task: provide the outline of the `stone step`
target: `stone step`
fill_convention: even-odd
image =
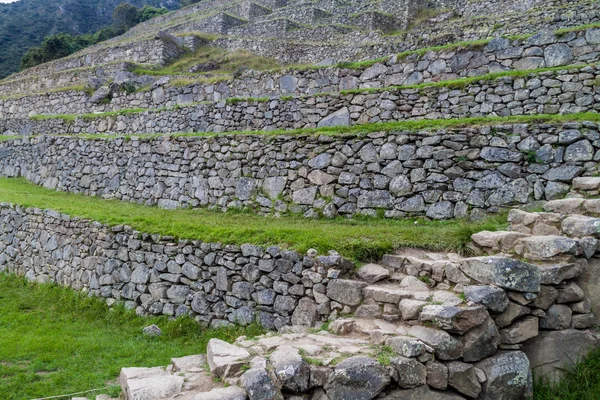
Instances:
[[[600,190],[600,177],[578,177],[573,179],[572,186],[573,190],[580,191],[591,191],[596,192]]]
[[[600,216],[600,199],[567,198],[569,199],[553,200],[544,204],[544,210],[555,213],[566,214],[576,214],[592,216]]]

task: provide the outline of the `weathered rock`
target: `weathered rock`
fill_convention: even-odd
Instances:
[[[310,370],[308,365],[302,358],[297,349],[287,346],[281,346],[270,356],[270,361],[277,377],[281,383],[283,389],[291,391],[295,393],[302,393],[308,390],[309,384]]]
[[[318,124],[318,128],[325,127],[346,126],[350,126],[351,121],[350,117],[350,113],[347,107],[345,107],[337,111],[322,119]]]
[[[499,288],[491,286],[464,286],[464,293],[468,301],[483,305],[490,311],[498,313],[505,311],[508,306],[509,302],[508,296],[507,296],[505,291]]]
[[[366,264],[358,270],[357,274],[363,281],[370,283],[374,283],[386,279],[390,277],[390,271],[386,268],[380,266],[376,264]]]
[[[537,317],[529,316],[516,321],[508,327],[500,330],[500,334],[502,339],[502,343],[507,344],[515,344],[522,343],[538,335],[538,327],[539,325]]]
[[[568,306],[559,304],[554,304],[546,310],[546,316],[540,319],[539,324],[540,328],[544,329],[561,330],[568,329],[571,325],[572,314],[572,310]]]
[[[441,360],[454,360],[462,357],[464,351],[463,346],[460,342],[445,331],[422,326],[413,326],[408,334],[417,338],[433,348],[437,357]]]
[[[491,256],[489,257],[479,257],[464,259],[459,262],[459,268],[467,275],[481,283],[498,285],[500,287],[515,291],[524,292],[538,292],[541,278],[541,270],[536,266],[521,261],[499,256]]]
[[[455,361],[447,363],[448,373],[448,384],[460,393],[472,398],[476,398],[481,391],[481,385],[478,380],[475,368],[471,364]]]
[[[498,346],[502,342],[500,334],[494,322],[491,318],[487,318],[480,326],[476,327],[461,337],[461,343],[464,349],[463,360],[467,362],[474,362],[479,361],[494,354],[497,350]]]
[[[427,385],[431,386],[432,388],[442,390],[446,390],[448,385],[448,369],[445,364],[434,360],[426,363],[427,371]]]
[[[482,385],[482,391],[480,394],[480,398],[488,400],[518,399],[526,397],[532,390],[532,381],[529,361],[525,353],[518,351],[499,351],[498,353],[474,365],[485,373],[487,379]]]
[[[355,356],[347,359],[338,364],[325,388],[330,400],[370,400],[377,396],[390,382],[390,377],[385,368],[376,361],[368,357],[360,356]]]
[[[395,357],[391,359],[391,364],[396,370],[398,377],[397,385],[401,388],[414,388],[426,384],[427,376],[427,370],[425,365],[413,358],[401,357]]]
[[[318,318],[317,304],[311,299],[307,298],[302,298],[299,302],[294,311],[292,315],[292,324],[295,325],[313,327]]]
[[[249,352],[246,350],[218,339],[212,338],[207,345],[207,360],[212,374],[221,378],[225,378],[237,375],[241,371],[242,367],[248,360],[250,356]]]
[[[334,279],[329,282],[327,286],[327,295],[330,299],[345,305],[352,306],[358,305],[362,302],[363,296],[362,289],[368,285],[364,282],[354,281],[350,280]]]
[[[278,387],[278,383],[274,377],[271,377],[267,370],[263,368],[252,368],[243,374],[240,379],[241,386],[246,390],[249,400],[283,400],[283,396],[280,389]]]
[[[406,357],[417,357],[425,353],[425,347],[424,343],[411,337],[405,336],[397,336],[388,338],[385,343],[389,346],[399,355]]]
[[[541,331],[538,336],[525,343],[523,349],[530,361],[536,379],[546,379],[552,382],[556,382],[576,363],[582,360],[590,350],[594,349],[599,343],[597,337],[590,333],[572,329],[567,330],[553,331]]]
[[[422,308],[419,319],[424,322],[430,322],[439,328],[453,333],[464,334],[485,321],[489,315],[484,307],[480,306],[460,308],[452,306],[429,305]]]
[[[510,325],[514,320],[530,313],[530,308],[520,305],[516,304],[510,301],[508,306],[504,312],[495,318],[496,325],[501,328]]]
[[[180,376],[170,375],[160,375],[158,376],[154,376],[136,379],[131,379],[127,380],[124,390],[128,400],[152,400],[169,397],[179,393],[182,389],[184,381],[184,378]]]
[[[430,389],[428,385],[424,385],[414,389],[398,390],[393,391],[380,399],[385,400],[464,400],[464,397],[450,392],[438,391]]]

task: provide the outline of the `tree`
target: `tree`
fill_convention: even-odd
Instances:
[[[128,29],[134,26],[138,21],[138,9],[130,4],[128,3],[120,3],[115,9],[113,13],[113,19],[118,26],[123,28]]]
[[[188,6],[194,4],[195,4],[201,1],[202,0],[181,0],[180,4],[181,4],[182,7]]]
[[[142,22],[163,14],[167,13],[169,11],[165,8],[157,8],[150,6],[144,6],[143,8],[138,11],[138,22]]]

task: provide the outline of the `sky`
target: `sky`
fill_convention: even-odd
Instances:
[[[19,0],[0,0],[0,3],[10,3],[14,2]]]

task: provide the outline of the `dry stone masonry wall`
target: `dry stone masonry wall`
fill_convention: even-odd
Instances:
[[[312,95],[347,90],[414,85],[452,80],[514,70],[523,70],[579,64],[591,64],[600,61],[600,29],[590,29],[558,36],[548,32],[542,32],[523,40],[494,39],[482,47],[471,47],[427,52],[421,55],[417,53],[404,57],[393,56],[382,63],[358,69],[330,68],[312,69],[301,69],[267,73],[249,72],[241,77],[220,83],[194,84],[183,87],[172,86],[164,79],[157,82],[147,91],[129,94],[124,91],[114,91],[107,104],[94,103],[86,93],[73,91],[43,94],[0,100],[0,117],[5,118],[20,118],[35,114],[81,114],[139,108],[170,107],[208,101],[218,101],[232,97],[271,97]],[[95,86],[108,82],[109,71],[97,70],[99,76],[88,80]],[[120,73],[116,81],[135,79],[132,74]],[[6,90],[15,89],[7,85]]]
[[[471,217],[478,218],[490,211],[513,204],[524,204],[534,200],[559,198],[569,191],[572,180],[577,176],[597,174],[600,157],[600,131],[595,123],[585,122],[560,125],[531,125],[523,124],[452,129],[433,132],[378,132],[363,136],[302,136],[237,135],[208,138],[200,137],[166,137],[140,140],[117,138],[92,140],[66,137],[43,137],[19,139],[0,142],[0,169],[2,176],[22,177],[49,188],[170,208],[211,206],[225,209],[247,207],[263,213],[301,213],[309,217],[363,214],[376,215],[382,209],[387,217],[423,215],[436,219]]]
[[[323,257],[310,250],[306,256],[276,247],[265,248],[247,244],[237,246],[181,240],[138,232],[126,226],[111,227],[46,210],[0,204],[0,268],[40,282],[54,282],[106,298],[110,305],[120,300],[140,314],[188,315],[212,327],[258,322],[281,330],[252,340],[241,337],[232,345],[213,338],[208,344],[207,355],[174,360],[170,369],[123,369],[120,380],[126,399],[135,400],[157,393],[152,399],[183,394],[199,399],[282,399],[303,393],[314,399],[338,400],[383,398],[448,399],[520,399],[532,395],[532,369],[538,377],[556,380],[570,362],[575,362],[598,343],[598,336],[588,329],[598,322],[591,309],[598,303],[597,289],[584,284],[598,277],[598,220],[599,200],[570,199],[550,202],[545,206],[555,214],[513,211],[510,217],[514,231],[478,233],[474,239],[481,250],[492,247],[509,242],[536,241],[555,251],[551,263],[543,262],[552,256],[542,253],[528,263],[507,254],[464,258],[456,254],[433,254],[411,251],[385,256],[380,264],[365,264],[353,275],[354,265],[333,252]],[[578,178],[575,187],[593,191],[600,189],[599,178]],[[563,235],[542,234],[539,228],[551,219]],[[330,319],[329,332],[314,333],[306,329]],[[209,373],[232,386],[226,388],[213,382]],[[338,314],[354,314],[352,318],[339,319]],[[574,247],[563,245],[570,240],[580,243]],[[194,369],[183,375],[186,366]]]

